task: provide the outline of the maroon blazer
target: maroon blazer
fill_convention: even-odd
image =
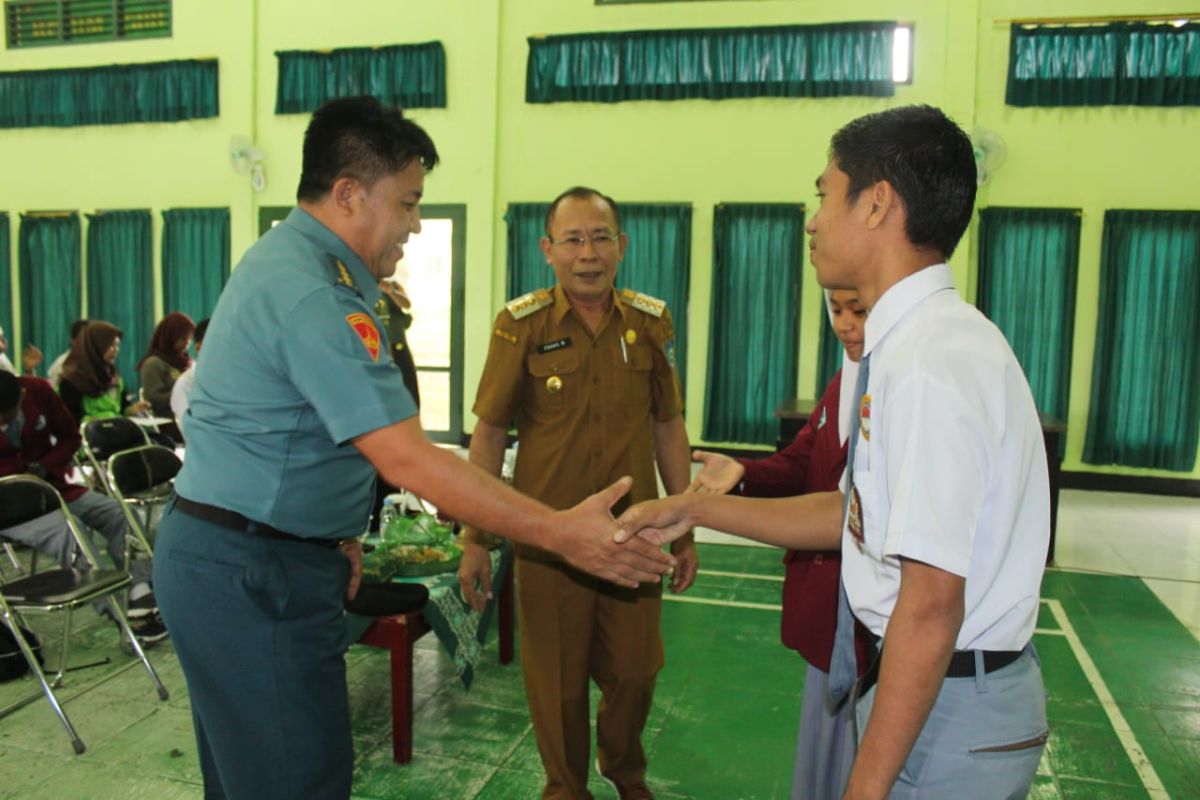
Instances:
[[[836,491],[847,461],[847,446],[840,441],[838,422],[841,375],[840,369],[826,388],[808,421],[788,447],[762,460],[739,459],[746,469],[741,489],[742,495],[760,497],[785,497],[813,492]],[[837,618],[840,572],[840,551],[813,552],[788,550],[783,559],[786,569],[782,600],[781,638],[784,645],[799,652],[809,663],[825,672],[829,671]],[[856,646],[860,676],[865,668],[865,629],[856,622]]]
[[[81,445],[81,437],[73,417],[48,381],[33,377],[18,377],[18,382],[25,392],[20,405],[24,416],[20,446],[15,447],[5,432],[0,429],[0,477],[28,472],[30,464],[39,463],[45,468],[45,479],[59,491],[67,502],[75,500],[86,491],[84,487],[68,483],[66,477],[74,469],[74,455]]]

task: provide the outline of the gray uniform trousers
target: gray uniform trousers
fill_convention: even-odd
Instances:
[[[128,523],[117,501],[92,491],[88,491],[67,504],[71,514],[85,526],[84,531],[98,533],[104,538],[107,553],[118,568],[125,569],[124,557],[125,539],[128,532]],[[58,512],[53,512],[3,532],[4,537],[24,544],[52,557],[64,568],[80,565],[78,561],[72,562],[74,540],[63,516]],[[135,559],[129,570],[135,583],[150,582],[152,566],[147,559]]]

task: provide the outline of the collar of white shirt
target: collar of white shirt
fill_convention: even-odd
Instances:
[[[870,354],[874,348],[907,313],[927,297],[939,291],[954,288],[952,272],[947,264],[941,263],[921,269],[898,282],[889,288],[870,310],[865,330],[864,357]]]

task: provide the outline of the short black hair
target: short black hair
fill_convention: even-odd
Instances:
[[[834,134],[830,150],[831,159],[849,178],[848,200],[853,201],[863,189],[885,179],[901,198],[906,212],[906,236],[914,246],[934,248],[948,260],[970,221],[976,193],[976,170],[972,145],[966,133],[939,109],[926,105],[912,105],[870,114],[851,121]]]
[[[367,185],[404,169],[416,158],[428,172],[438,163],[439,156],[431,138],[420,126],[405,117],[401,108],[385,106],[375,97],[359,96],[332,100],[315,111],[306,130],[303,147],[302,173],[297,191],[299,201],[316,201],[330,192],[337,179],[351,176]]]
[[[193,334],[193,341],[198,344],[203,342],[206,332],[210,322],[210,318],[204,318],[196,324]]]
[[[605,202],[611,210],[619,233],[621,229],[620,214],[616,201],[610,197],[592,188],[583,186],[574,186],[564,191],[551,202],[548,208],[545,220],[545,230],[547,237],[551,237],[551,226],[558,207],[562,201],[568,198],[583,199],[599,198]]]
[[[9,412],[15,408],[20,399],[20,385],[16,376],[4,370],[0,370],[0,412]]]
[[[79,319],[74,321],[70,327],[70,338],[72,341],[78,336],[81,331],[85,329],[88,323],[88,319]]]

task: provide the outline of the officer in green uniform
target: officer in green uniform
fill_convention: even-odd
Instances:
[[[657,497],[656,462],[668,493],[683,492],[690,479],[689,447],[674,364],[674,332],[664,302],[630,290],[615,291],[613,282],[627,243],[615,201],[594,190],[576,186],[552,202],[541,247],[559,282],[552,289],[536,291],[510,302],[497,318],[474,409],[479,419],[472,437],[471,460],[498,475],[510,421],[515,422],[519,443],[513,487],[556,508],[568,508],[623,474],[635,480],[627,499],[637,501]],[[543,798],[591,798],[587,785],[590,764],[589,681],[594,680],[603,692],[596,724],[600,772],[616,785],[621,798],[651,797],[645,782],[646,756],[640,741],[664,655],[660,632],[661,588],[621,589],[601,584],[536,546],[517,544],[517,587],[523,671],[533,727],[547,778]],[[478,607],[489,589],[488,561],[474,530],[470,532],[459,575],[464,594]],[[690,537],[672,545],[680,562],[671,587],[681,592],[690,585],[698,563]]]
[[[652,546],[630,549],[616,544],[609,506],[625,492],[629,481],[620,481],[563,515],[522,496],[426,440],[373,308],[378,298],[378,281],[392,274],[408,235],[419,232],[424,175],[439,159],[429,135],[396,110],[367,97],[336,100],[316,111],[306,133],[297,208],[245,254],[214,311],[187,416],[188,454],[177,484],[178,498],[160,525],[155,562],[155,589],[189,687],[206,796],[253,800],[342,800],[350,794],[353,761],[343,654],[343,597],[357,593],[362,549],[354,538],[365,529],[377,469],[393,484],[409,487],[452,515],[559,552],[572,563],[625,586],[656,579],[672,560]],[[582,544],[562,532],[574,528],[588,531]]]

